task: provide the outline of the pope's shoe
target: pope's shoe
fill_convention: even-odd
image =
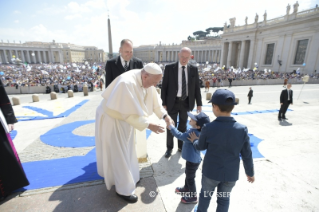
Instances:
[[[119,194],[116,192],[117,195],[126,201],[130,203],[136,203],[138,201],[138,197],[134,194],[127,196]]]

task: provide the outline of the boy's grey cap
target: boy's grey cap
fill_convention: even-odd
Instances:
[[[211,100],[207,103],[212,103],[218,105],[237,105],[236,99],[234,93],[232,91],[225,89],[217,89],[212,96]],[[233,99],[232,100],[232,102],[227,102],[225,101],[229,98]]]

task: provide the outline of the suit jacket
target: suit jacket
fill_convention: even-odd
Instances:
[[[250,145],[250,138],[248,135],[248,130],[246,126],[239,123],[232,117],[217,117],[213,122],[205,124],[202,128],[199,140],[193,141],[193,145],[198,151],[207,150],[204,159],[202,170],[203,175],[211,179],[224,182],[237,181],[239,176],[240,156],[241,156],[245,171],[248,176],[254,176],[254,168],[251,148]]]
[[[290,90],[290,101],[288,101],[288,93],[287,89],[283,90],[282,91],[280,97],[280,103],[286,104],[289,103],[293,103],[293,92],[294,91]]]
[[[163,106],[167,106],[167,111],[170,112],[173,108],[178,91],[178,63],[180,62],[176,62],[171,64],[166,65],[164,72],[164,74],[161,91],[161,96],[163,104]],[[188,81],[188,93],[189,107],[188,109],[189,111],[193,109],[195,105],[195,99],[196,101],[197,106],[202,106],[201,95],[199,81],[198,69],[194,66],[189,64],[187,65]]]
[[[252,97],[253,95],[253,90],[250,90],[248,94],[249,97]]]
[[[124,69],[124,68],[121,62],[120,56],[116,57],[118,58],[114,58],[107,61],[105,68],[105,73],[106,71],[105,78],[105,88],[107,88],[110,83],[117,77],[123,73],[125,72]],[[143,63],[140,59],[133,57],[132,57],[129,63],[129,65],[128,70],[137,69],[142,69],[143,67]]]

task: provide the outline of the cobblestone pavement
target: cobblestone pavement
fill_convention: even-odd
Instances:
[[[48,145],[44,143],[38,138],[21,153],[19,155],[20,159],[22,163],[27,162],[38,161],[55,159],[64,158],[75,156],[83,156],[85,155],[95,147],[72,148],[59,147],[55,147]]]
[[[307,84],[302,89],[302,85],[293,85],[294,97],[294,103],[290,108],[294,111],[287,113],[289,120],[285,122],[278,122],[276,113],[236,116],[237,121],[247,126],[250,132],[263,140],[257,148],[265,158],[258,160],[254,160],[256,175],[256,181],[253,185],[246,182],[243,166],[240,167],[240,177],[233,190],[230,211],[257,211],[276,211],[284,209],[288,211],[318,211],[318,198],[319,174],[318,169],[312,168],[318,166],[318,125],[319,85]],[[114,187],[110,190],[106,189],[103,180],[99,180],[40,189],[25,192],[19,195],[15,194],[5,202],[0,204],[0,211],[131,211],[175,211],[184,212],[193,210],[194,204],[181,204],[179,195],[174,194],[175,188],[184,184],[185,180],[185,161],[177,150],[177,144],[170,159],[163,157],[166,150],[166,134],[157,135],[152,133],[147,141],[148,162],[139,164],[141,180],[135,191],[140,200],[135,204],[128,204],[116,196]],[[95,147],[73,148],[63,148],[50,146],[40,141],[40,135],[36,136],[21,133],[16,136],[27,136],[22,138],[33,142],[18,153],[22,162],[27,162],[85,155]],[[253,86],[254,96],[251,106],[247,104],[248,86],[230,88],[240,100],[240,104],[234,108],[236,112],[275,109],[279,109],[279,96],[283,86]],[[66,118],[62,118],[55,121],[50,121],[50,129],[69,123],[77,121],[94,120],[96,108],[102,98],[98,94],[87,97],[90,101]],[[74,130],[74,134],[85,136],[94,136],[94,124],[88,124]],[[203,104],[208,107],[203,107],[213,121],[211,106],[207,104],[206,94],[202,88]],[[201,170],[197,170],[196,177],[197,190],[201,189]],[[216,195],[215,193],[208,211],[216,211]],[[41,123],[36,121],[30,121],[23,123],[19,123],[21,128],[26,125]],[[213,93],[216,89],[211,87],[209,92]],[[152,191],[156,196],[149,196]],[[47,132],[42,129],[41,134]],[[38,131],[35,126],[34,131]]]

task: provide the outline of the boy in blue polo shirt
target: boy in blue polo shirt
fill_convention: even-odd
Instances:
[[[197,203],[197,197],[195,179],[196,172],[199,166],[202,159],[201,158],[200,151],[196,150],[193,145],[188,139],[190,133],[194,133],[197,136],[199,136],[201,129],[203,125],[210,122],[209,118],[206,114],[202,112],[196,115],[191,114],[193,113],[188,112],[188,116],[191,118],[189,124],[192,128],[184,133],[179,132],[173,125],[169,126],[170,132],[178,139],[183,141],[182,158],[186,160],[186,164],[185,173],[186,174],[184,187],[176,187],[175,192],[184,195],[181,199],[181,203]]]
[[[196,136],[193,132],[190,136],[190,139],[197,150],[203,150],[207,149],[204,159],[202,174],[202,188],[200,194],[197,212],[206,212],[209,206],[212,194],[217,186],[217,211],[222,212],[228,211],[229,205],[230,193],[235,184],[238,179],[240,162],[240,156],[241,156],[248,182],[253,183],[255,179],[254,176],[254,168],[247,127],[239,123],[231,116],[231,112],[236,104],[235,96],[234,93],[226,89],[217,89],[214,93],[209,103],[212,103],[212,109],[214,114],[217,118],[213,121],[203,126],[200,137]]]

